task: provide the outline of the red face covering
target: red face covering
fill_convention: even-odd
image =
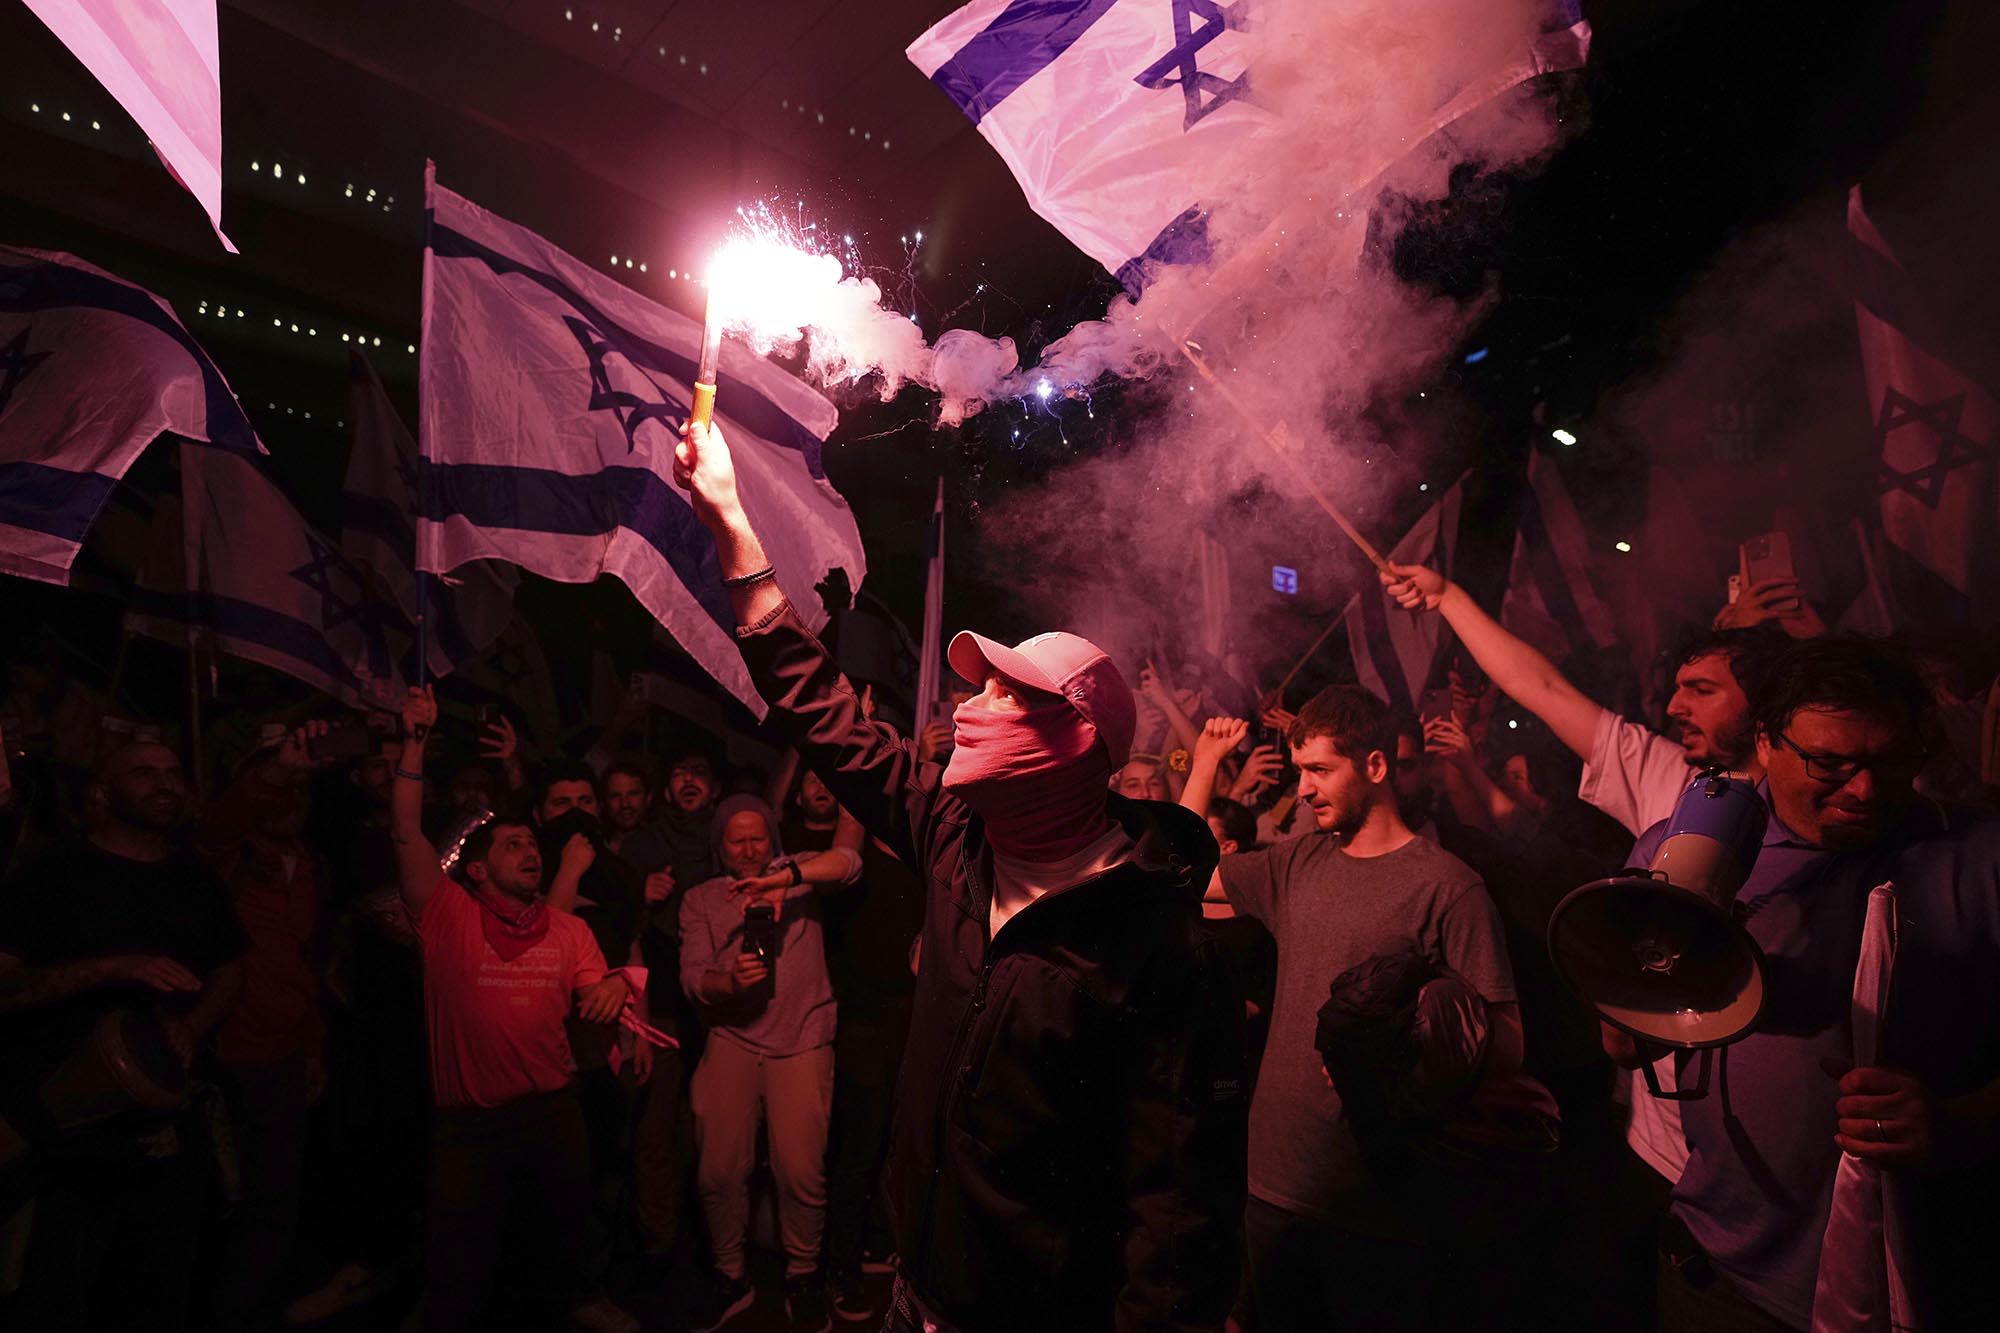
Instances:
[[[1105,832],[1109,762],[1092,726],[1066,702],[1018,712],[989,710],[968,701],[954,713],[954,748],[942,782],[984,820],[993,847],[1006,856],[1034,862],[1056,862],[1081,852]]]

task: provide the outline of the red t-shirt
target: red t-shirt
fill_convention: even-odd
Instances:
[[[568,1086],[575,1068],[564,1025],[576,992],[604,978],[607,968],[587,925],[567,912],[550,910],[548,935],[510,962],[502,960],[485,939],[479,905],[462,885],[446,877],[432,893],[415,922],[422,947],[428,1047],[435,1103],[441,1108],[490,1107]]]

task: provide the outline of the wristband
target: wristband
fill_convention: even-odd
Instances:
[[[789,862],[788,867],[791,873],[791,886],[796,887],[804,883],[804,879],[802,869],[797,861]]]
[[[775,568],[768,564],[763,568],[750,574],[724,578],[721,582],[725,588],[736,589],[751,586],[757,583],[775,578]]]
[[[419,771],[412,771],[399,766],[394,770],[397,777],[419,782],[423,781],[423,774]]]

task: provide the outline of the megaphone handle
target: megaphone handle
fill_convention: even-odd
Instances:
[[[1663,1089],[1659,1082],[1656,1067],[1657,1059],[1673,1053],[1670,1049],[1638,1041],[1636,1047],[1644,1062],[1641,1066],[1650,1096],[1665,1100],[1682,1101],[1696,1100],[1706,1096],[1714,1053],[1713,1048],[1704,1048],[1696,1052],[1695,1077],[1692,1085],[1679,1084],[1672,1090]]]

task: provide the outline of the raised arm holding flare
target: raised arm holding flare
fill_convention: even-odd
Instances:
[[[915,996],[886,1181],[902,1264],[896,1303],[915,1319],[974,1332],[1051,1326],[1189,1330],[1222,1328],[1236,1293],[1245,1168],[1241,1006],[1201,922],[1199,900],[1218,853],[1204,821],[1174,806],[1119,797],[1107,785],[1129,754],[1136,719],[1132,693],[1106,654],[1075,634],[1043,634],[1011,648],[968,633],[951,641],[951,665],[980,691],[953,715],[955,745],[946,767],[920,762],[913,742],[865,716],[859,698],[781,592],[743,506],[723,433],[696,424],[676,452],[676,477],[714,538],[739,625],[739,647],[776,724],[849,812],[929,881]]]

